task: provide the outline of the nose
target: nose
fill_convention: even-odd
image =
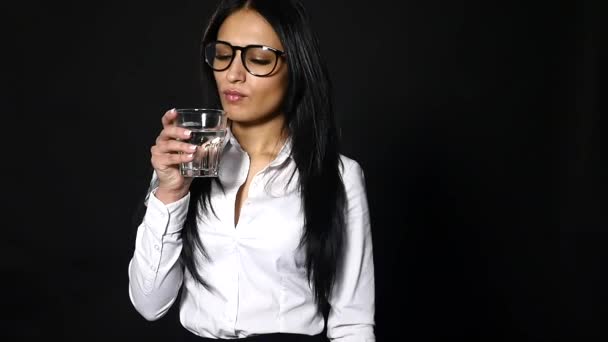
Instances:
[[[247,73],[242,62],[241,51],[237,51],[234,57],[233,61],[230,66],[226,71],[226,77],[229,82],[233,83],[240,82],[244,81]]]

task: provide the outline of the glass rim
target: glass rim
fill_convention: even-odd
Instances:
[[[222,109],[212,108],[197,108],[194,107],[190,108],[175,108],[176,112],[181,114],[184,113],[206,113],[206,112],[223,114],[227,113]]]

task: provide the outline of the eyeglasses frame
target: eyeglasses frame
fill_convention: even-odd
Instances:
[[[284,51],[264,45],[254,44],[243,46],[239,46],[233,45],[228,42],[220,40],[214,40],[216,41],[211,41],[204,46],[203,54],[206,63],[212,70],[220,72],[228,69],[232,64],[234,60],[236,55],[236,51],[241,51],[241,62],[244,67],[251,75],[259,77],[267,77],[271,75],[275,70],[278,64],[279,57],[284,57],[287,55]],[[256,74],[251,71],[247,66],[245,57],[247,53],[247,51],[252,48],[261,48],[265,50],[273,52],[276,56],[275,62],[270,72],[266,74]],[[206,51],[208,46],[212,44],[216,44],[218,43],[224,44],[228,46],[232,49],[232,53],[231,60],[225,68],[218,69],[214,68],[208,59]]]

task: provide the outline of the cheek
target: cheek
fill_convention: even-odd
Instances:
[[[286,88],[285,84],[277,79],[266,79],[260,81],[270,81],[268,82],[259,82],[257,89],[259,89],[258,95],[255,100],[259,101],[266,102],[266,106],[275,107],[279,105],[286,92]]]
[[[216,86],[217,86],[217,89],[220,89],[220,85],[222,84],[222,80],[221,75],[219,72],[214,72],[213,74]]]

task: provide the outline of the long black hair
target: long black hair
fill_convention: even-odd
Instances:
[[[319,310],[326,314],[329,307],[328,300],[339,268],[342,254],[345,228],[345,191],[340,171],[339,139],[333,111],[331,82],[325,63],[321,56],[319,42],[311,27],[310,18],[302,3],[297,0],[221,0],[203,35],[201,49],[209,42],[216,39],[220,26],[229,15],[241,9],[255,10],[269,22],[279,37],[286,51],[289,80],[287,93],[281,108],[285,117],[292,144],[291,154],[297,169],[304,216],[304,232],[299,246],[305,249],[307,274]],[[189,207],[182,233],[182,262],[192,276],[205,287],[210,288],[197,271],[197,250],[207,257],[197,229],[197,217],[209,214],[209,207],[213,211],[210,199],[212,181],[207,178],[195,178],[191,186]],[[204,105],[216,107],[221,106],[212,69],[208,68],[201,56],[201,76]]]

